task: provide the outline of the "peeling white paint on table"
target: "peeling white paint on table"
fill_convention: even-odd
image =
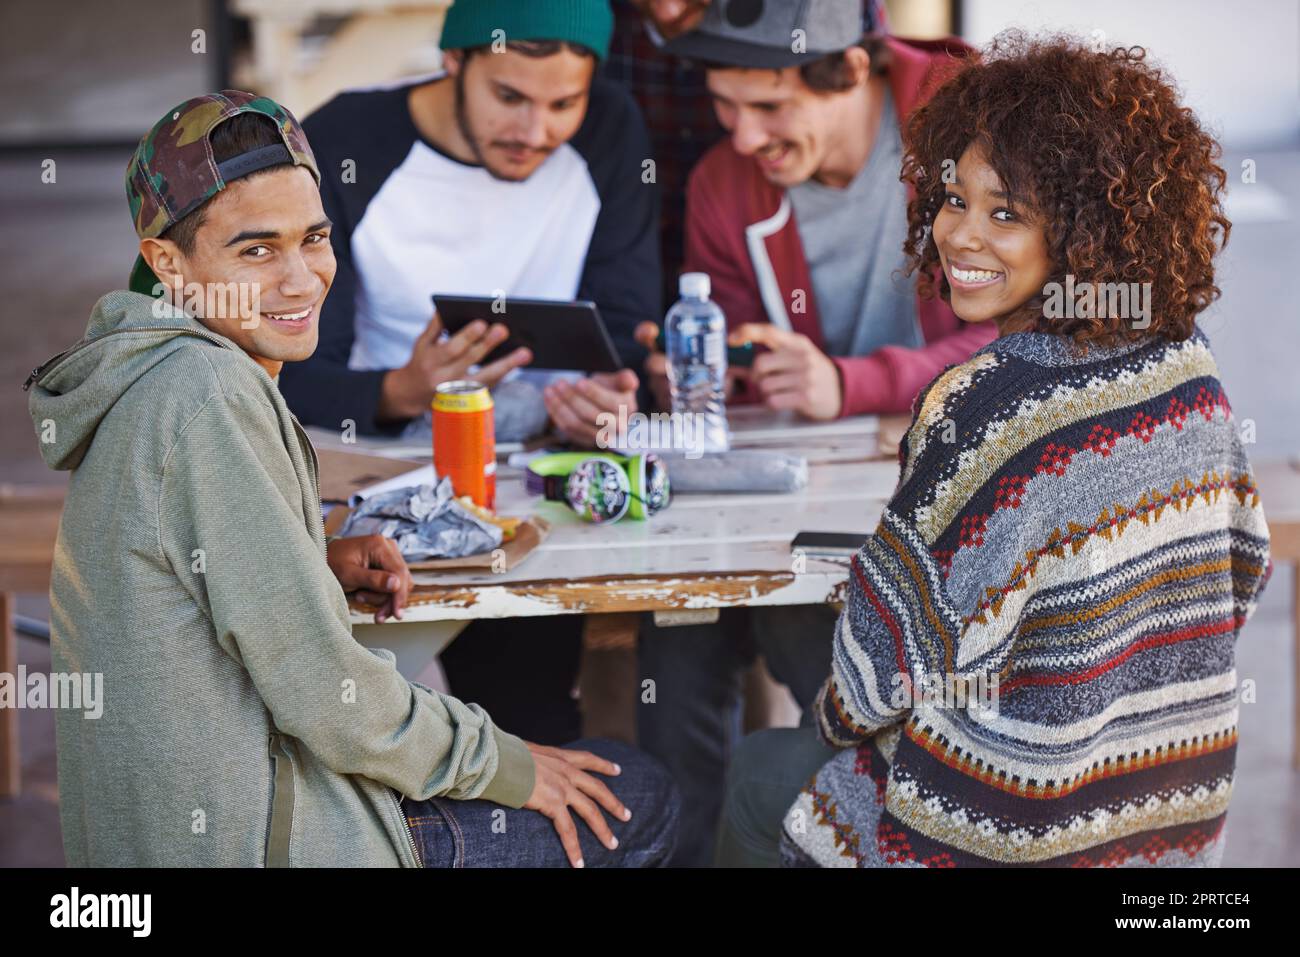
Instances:
[[[502,465],[498,474],[497,511],[506,515],[540,514],[553,525],[549,537],[516,568],[500,574],[431,572],[415,573],[416,590],[403,618],[409,623],[582,613],[603,613],[818,603],[838,600],[848,572],[845,564],[809,559],[797,574],[789,543],[799,531],[872,532],[899,476],[896,457],[877,453],[878,420],[874,415],[814,424],[755,407],[730,411],[735,448],[766,448],[808,457],[809,484],[793,494],[678,495],[654,520],[600,526],[584,523],[562,503],[542,501],[525,493],[521,471]],[[398,447],[405,458],[413,450],[362,438],[344,447],[335,434],[311,430],[317,446],[379,455]],[[371,620],[355,610],[353,620],[358,626]]]

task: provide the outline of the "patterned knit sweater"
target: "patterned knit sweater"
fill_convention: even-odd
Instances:
[[[842,750],[813,777],[785,817],[782,845],[786,865],[869,866],[1205,866],[1219,863],[1234,772],[1238,718],[1234,644],[1272,570],[1260,497],[1205,336],[1199,328],[1181,344],[1158,338],[1102,350],[1043,333],[1007,334],[940,375],[919,395],[900,455],[900,481],[876,529],[853,560],[846,602],[834,639],[833,671],[816,704],[822,738]]]

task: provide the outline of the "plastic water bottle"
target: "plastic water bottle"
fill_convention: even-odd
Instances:
[[[680,298],[668,311],[665,321],[667,371],[671,392],[673,419],[682,418],[685,444],[705,453],[722,452],[729,450],[729,435],[726,417],[725,396],[727,361],[725,316],[720,307],[709,299],[711,288],[710,277],[704,273],[685,273],[679,279]]]

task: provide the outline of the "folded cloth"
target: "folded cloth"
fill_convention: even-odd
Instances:
[[[725,453],[692,457],[679,453],[660,453],[668,469],[673,494],[710,492],[715,493],[787,493],[797,491],[806,486],[808,479],[808,465],[805,457],[757,449],[732,450]]]
[[[419,561],[436,558],[457,558],[487,552],[501,545],[503,533],[500,527],[483,520],[463,507],[455,498],[450,477],[445,476],[436,484],[427,484],[393,490],[368,498],[348,517],[338,537],[381,534],[394,540],[407,561]]]

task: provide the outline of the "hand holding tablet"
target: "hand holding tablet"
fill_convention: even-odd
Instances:
[[[508,331],[507,337],[481,359],[485,364],[497,361],[519,348],[526,348],[532,355],[531,366],[535,368],[576,370],[591,373],[615,373],[623,367],[597,307],[593,302],[433,295],[433,300],[439,318],[448,332],[454,334],[476,321],[503,325]]]
[[[491,387],[513,369],[528,364],[533,355],[524,348],[497,353],[501,356],[488,363],[488,353],[508,337],[508,330],[500,324],[490,325],[482,321],[468,323],[448,339],[442,339],[443,326],[436,314],[415,341],[410,359],[404,366],[389,371],[383,378],[379,410],[379,418],[397,420],[414,418],[429,412],[435,390],[440,383],[465,378],[471,366],[480,365],[474,379]]]

